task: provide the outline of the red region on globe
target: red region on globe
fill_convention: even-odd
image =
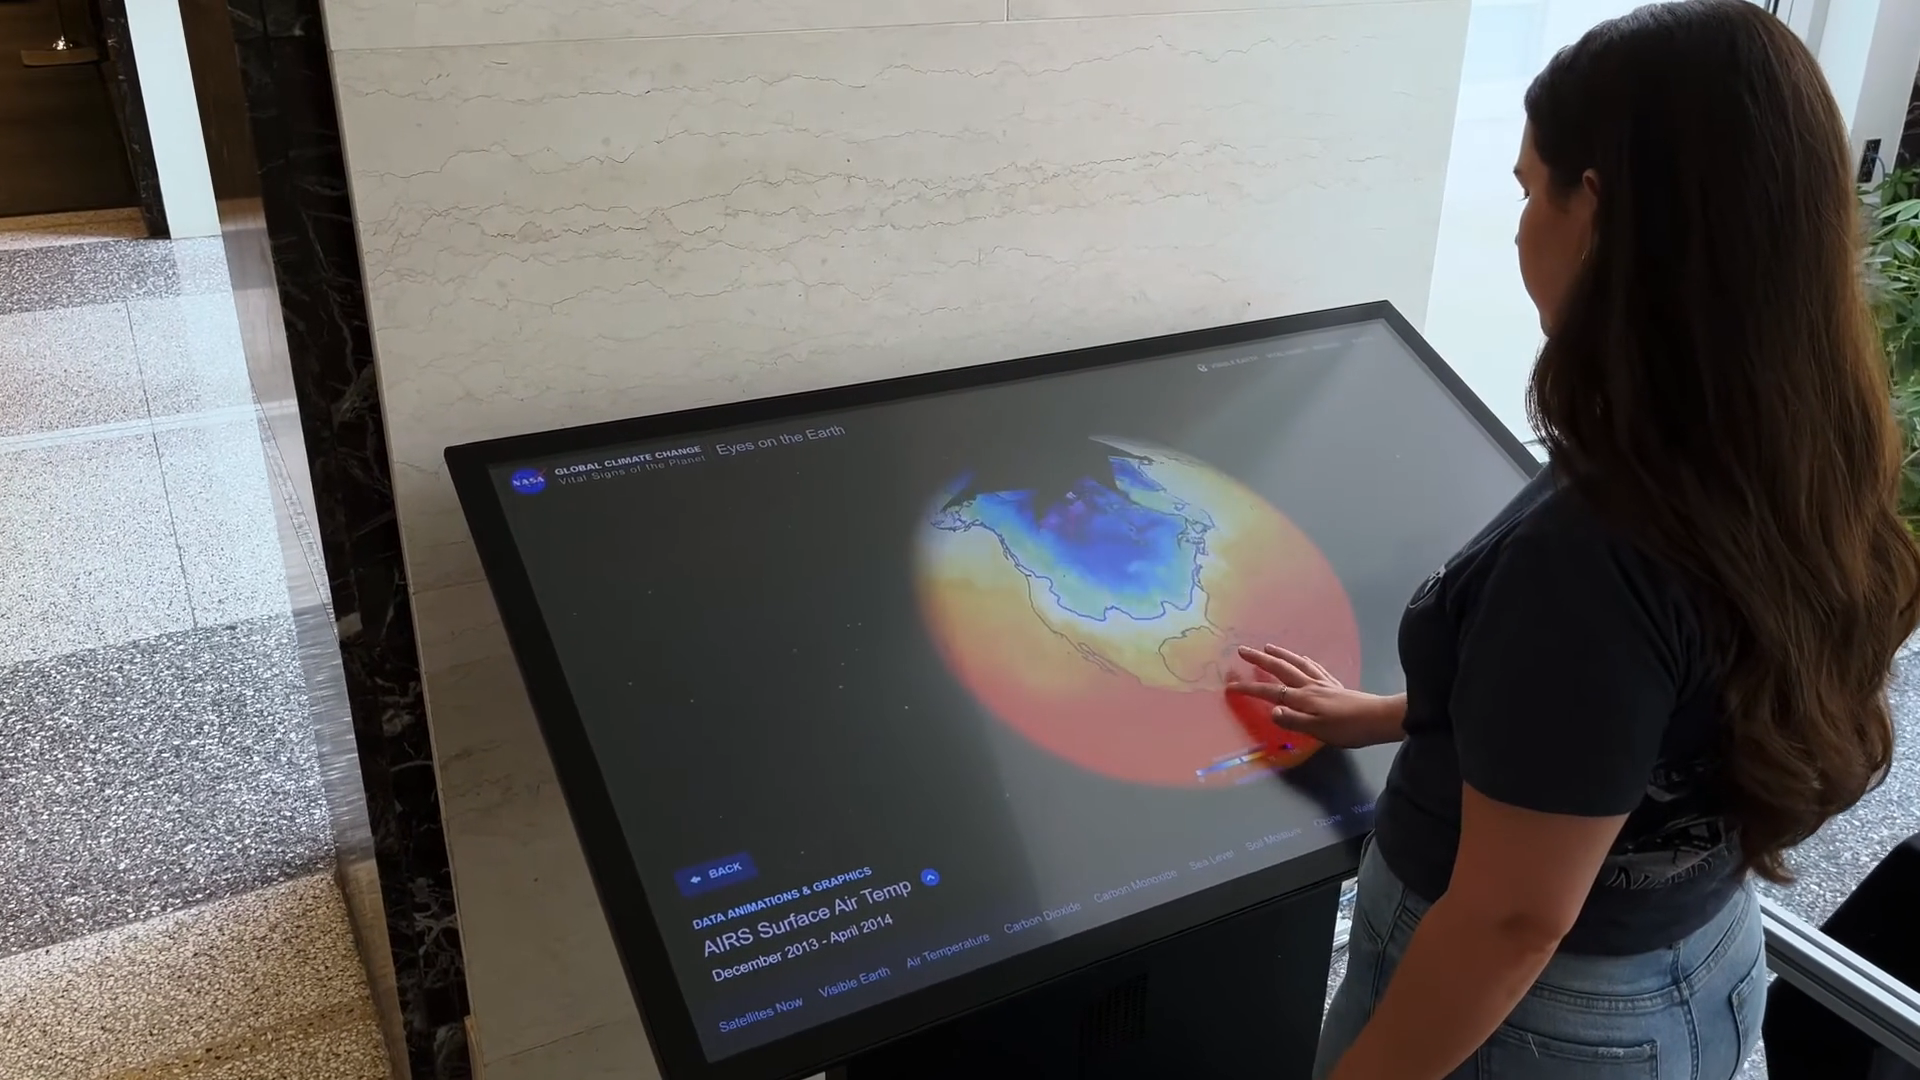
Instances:
[[[1067,578],[1078,534],[1029,530],[1009,539],[1005,505],[936,503],[919,538],[918,580],[926,626],[949,669],[989,712],[1037,746],[1084,769],[1122,781],[1167,787],[1224,788],[1300,764],[1320,748],[1318,741],[1278,728],[1266,703],[1225,691],[1230,678],[1253,676],[1234,650],[1274,643],[1313,658],[1348,685],[1358,685],[1361,663],[1358,628],[1349,598],[1329,560],[1298,526],[1242,483],[1184,454],[1106,439],[1123,453],[1123,493],[1091,488],[1069,510],[1084,519],[1086,501],[1130,498],[1123,525],[1094,537],[1109,546],[1094,553],[1120,569],[1120,587],[1180,580],[1156,575],[1176,563],[1129,563],[1134,535],[1162,526],[1161,514],[1186,521],[1179,546],[1140,539],[1140,558],[1191,559],[1192,602],[1143,610],[1133,592],[1103,610],[1087,601],[1101,582]]]

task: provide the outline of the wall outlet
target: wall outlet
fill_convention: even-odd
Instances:
[[[1859,184],[1872,184],[1876,177],[1876,167],[1879,163],[1882,140],[1878,138],[1866,140],[1856,179]]]

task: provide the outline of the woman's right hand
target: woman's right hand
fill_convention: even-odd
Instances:
[[[1382,696],[1349,689],[1314,660],[1272,644],[1262,649],[1239,647],[1239,657],[1274,680],[1229,678],[1227,691],[1271,704],[1275,724],[1315,739],[1329,745],[1351,749],[1397,742],[1404,738],[1405,695]]]

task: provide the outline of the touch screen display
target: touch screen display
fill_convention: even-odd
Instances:
[[[1394,636],[1412,591],[1519,488],[1522,472],[1385,323],[1370,322],[772,423],[498,466],[493,484],[710,1061],[1363,833],[1390,754],[1339,752],[1275,727],[1266,711],[1222,692],[1238,645],[1276,643],[1313,657],[1344,682],[1382,693],[1401,689]]]

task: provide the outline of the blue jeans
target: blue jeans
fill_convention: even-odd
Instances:
[[[1627,957],[1556,956],[1507,1021],[1449,1080],[1731,1080],[1759,1040],[1766,996],[1764,937],[1757,900],[1750,885],[1703,929],[1665,949]],[[1335,995],[1324,1024],[1314,1077],[1324,1080],[1370,1018],[1428,905],[1405,889],[1370,843],[1361,868],[1345,978]]]

